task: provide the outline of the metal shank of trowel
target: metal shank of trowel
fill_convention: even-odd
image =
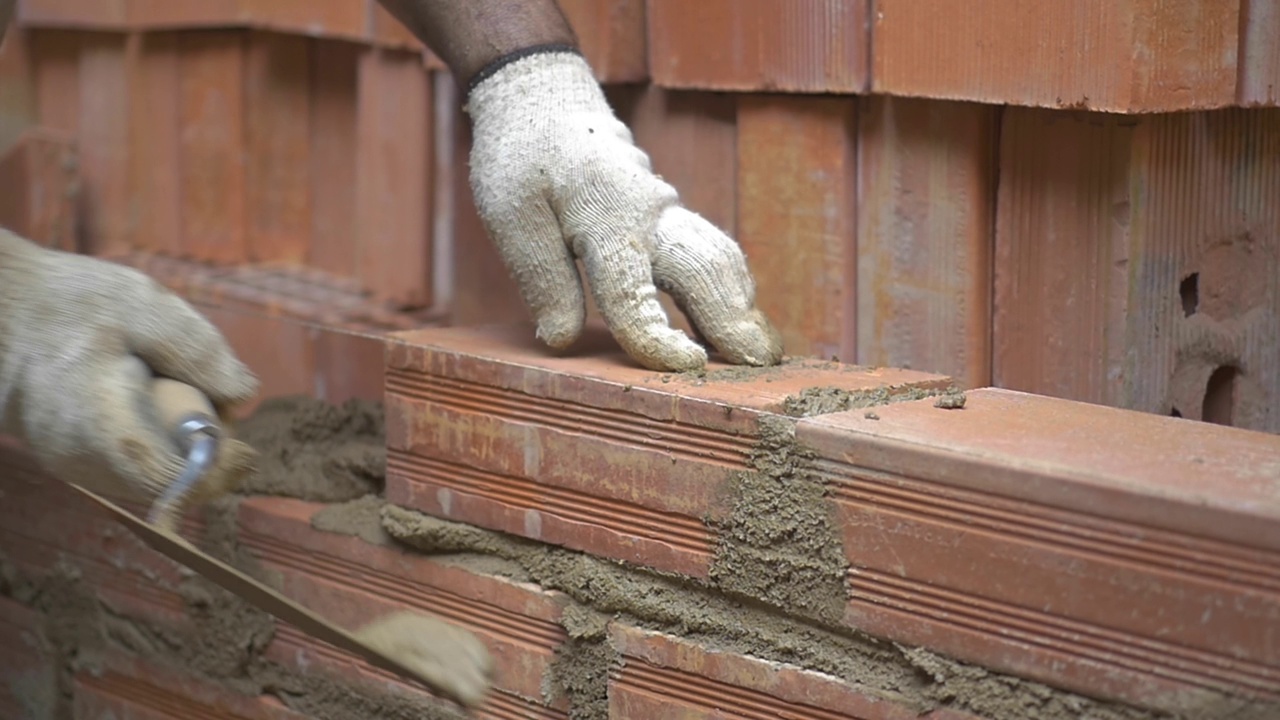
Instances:
[[[222,435],[222,430],[215,411],[207,397],[196,388],[172,379],[156,377],[152,382],[152,397],[158,420],[185,457],[185,463],[179,476],[163,493],[150,510],[147,521],[156,522],[196,487],[204,476],[216,463]]]

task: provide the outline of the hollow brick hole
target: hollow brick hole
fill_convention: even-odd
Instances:
[[[1204,397],[1202,413],[1202,421],[1229,426],[1233,424],[1233,410],[1235,402],[1237,384],[1240,372],[1238,368],[1229,365],[1219,367],[1209,376]]]
[[[1179,291],[1183,311],[1185,317],[1189,317],[1193,315],[1197,312],[1199,304],[1199,273],[1191,273],[1180,282]]]

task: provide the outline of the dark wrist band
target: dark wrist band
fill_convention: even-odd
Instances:
[[[535,45],[505,54],[487,64],[474,74],[467,84],[466,93],[467,98],[479,84],[493,75],[506,66],[516,61],[533,55],[551,53],[568,53],[582,56],[580,49],[573,45],[565,43],[551,43],[549,44]]]

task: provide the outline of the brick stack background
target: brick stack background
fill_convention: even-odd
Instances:
[[[644,617],[609,624],[604,642],[625,667],[602,679],[614,717],[661,717],[662,701],[743,717],[914,717],[916,700],[953,704],[909,689],[911,673],[931,675],[934,690],[970,672],[1031,679],[1077,695],[1046,694],[1046,703],[1098,703],[1243,715],[1202,693],[1280,696],[1280,655],[1250,628],[1280,623],[1274,500],[1280,421],[1280,4],[1272,0],[979,0],[560,0],[617,112],[683,199],[742,243],[759,283],[760,303],[783,331],[791,354],[915,371],[893,381],[980,388],[963,413],[945,414],[927,400],[804,420],[799,429],[841,524],[850,601],[836,614],[811,614],[757,588],[732,595],[800,633],[857,629],[902,645],[877,685],[769,648],[728,649]],[[513,379],[494,369],[461,370],[440,359],[477,344],[500,359],[512,343],[457,334],[402,335],[384,356],[384,333],[434,325],[470,327],[523,320],[527,314],[475,214],[467,181],[468,127],[448,72],[372,0],[174,2],[23,0],[0,59],[0,221],[42,242],[135,264],[205,309],[264,380],[264,395],[300,393],[331,401],[388,396],[389,501],[406,508],[715,585],[712,556],[725,520],[710,490],[751,454],[756,413],[778,414],[783,393],[762,380],[735,394],[680,400],[694,408],[662,416],[662,385],[632,401],[611,394],[650,380],[599,359]],[[574,708],[541,684],[578,626],[563,616],[609,609],[536,576],[527,584],[311,528],[311,503],[253,497],[237,511],[242,542],[317,608],[354,621],[381,603],[423,605],[481,631],[508,655],[490,717],[560,717]],[[270,699],[252,700],[190,676],[161,692],[163,672],[133,659],[74,676],[78,716],[197,717],[295,717]],[[132,545],[146,572],[117,573],[99,546],[111,527],[49,483],[23,500],[93,529],[74,542],[19,521],[35,512],[11,502],[5,543],[34,543],[29,572],[65,555],[142,615],[182,614],[182,599],[147,590],[153,574],[177,571]],[[280,626],[266,653],[280,663],[372,673]],[[29,661],[35,610],[14,600],[3,605],[4,667],[41,677]],[[1028,709],[971,705],[930,717],[1015,717]],[[943,665],[911,655],[919,646],[972,665]],[[643,472],[653,462],[694,467],[671,478]],[[451,418],[438,432],[411,420],[425,411]],[[857,441],[873,448],[853,459],[842,449]],[[557,477],[563,456],[581,476]],[[1151,416],[1209,420],[1230,430]]]

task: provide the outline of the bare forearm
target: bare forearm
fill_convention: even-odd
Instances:
[[[552,44],[577,45],[576,38],[555,0],[380,0],[381,4],[408,28],[449,66],[460,86],[466,87],[473,77],[490,62],[510,53],[536,46]]]

